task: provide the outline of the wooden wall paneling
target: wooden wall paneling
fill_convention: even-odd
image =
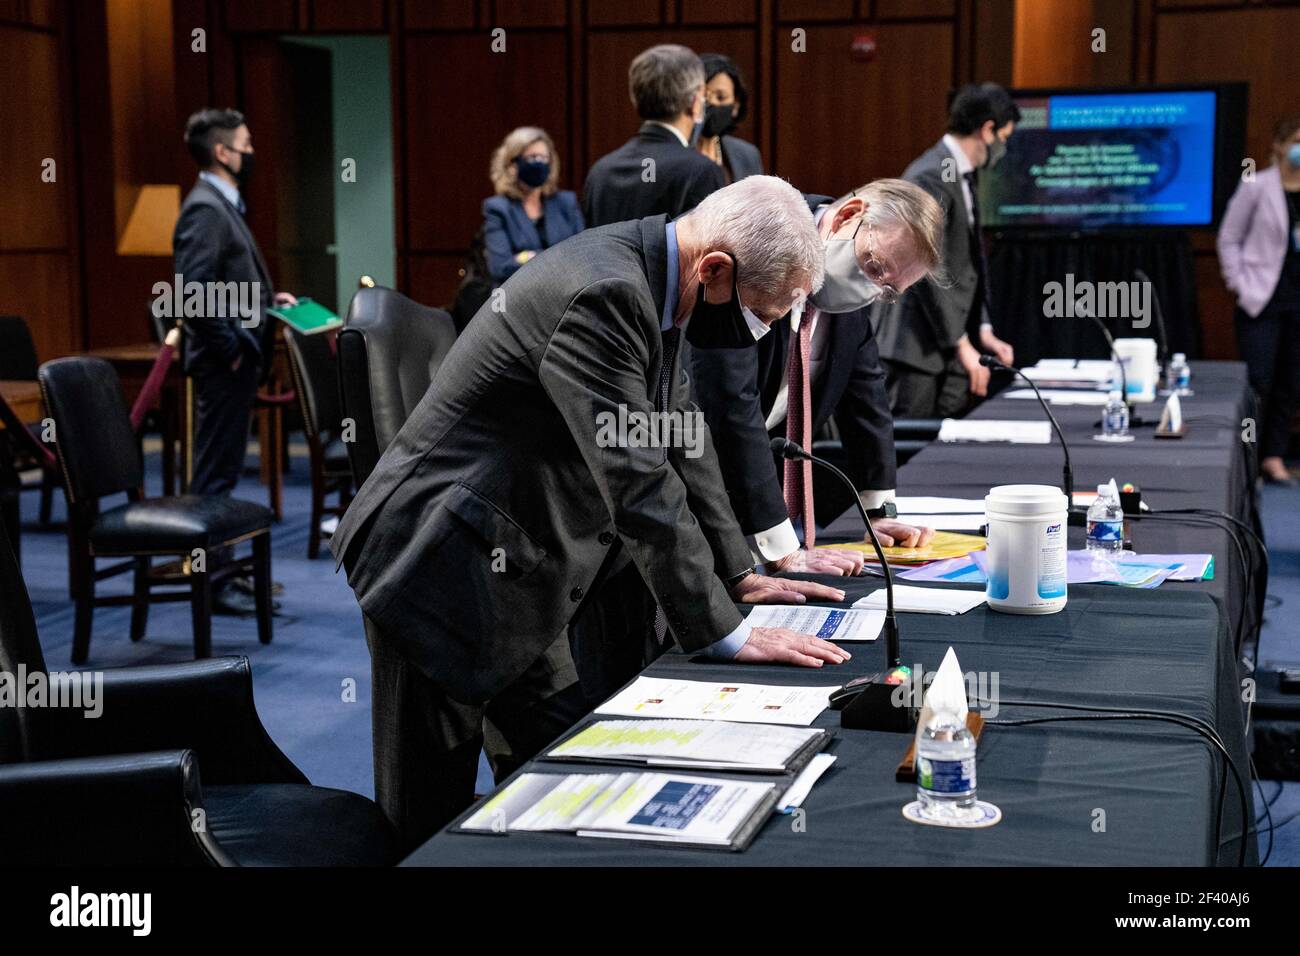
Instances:
[[[73,265],[73,257],[64,251],[51,252],[21,253],[0,252],[0,314],[20,315],[31,329],[38,356],[41,362],[80,351],[82,347],[82,332],[79,317],[78,286]]]
[[[225,29],[234,32],[269,32],[290,33],[305,29],[307,24],[299,20],[299,3],[295,0],[223,0]]]
[[[0,98],[0,128],[6,129],[6,146],[0,153],[0,224],[0,249],[46,250],[67,248],[67,226],[71,200],[69,184],[76,175],[74,155],[66,149],[63,135],[64,97],[59,34],[0,24],[0,88],[8,92]],[[45,182],[42,177],[47,159],[55,162],[56,182]]]
[[[849,20],[856,16],[854,0],[776,0],[776,14],[779,21],[789,23],[796,26],[803,21]]]
[[[0,22],[8,22],[14,24],[26,22],[23,17],[23,9],[20,0],[0,0]]]
[[[311,11],[311,24],[313,31],[353,33],[362,32],[381,32],[387,30],[386,0],[312,0]]]
[[[406,208],[410,252],[445,252],[465,250],[481,222],[481,201],[492,193],[487,170],[491,153],[510,129],[520,125],[539,125],[549,130],[570,172],[572,144],[565,142],[567,106],[563,93],[567,68],[565,31],[520,31],[509,35],[505,53],[492,53],[488,32],[412,35],[404,39],[404,78],[407,102],[406,143],[400,145],[407,157]]]
[[[492,8],[494,14],[490,26],[507,28],[518,27],[564,27],[567,21],[567,0],[494,0]]]
[[[424,31],[442,29],[469,29],[475,27],[477,20],[477,10],[479,3],[487,0],[399,0],[402,5],[402,28],[411,31]]]
[[[850,58],[850,42],[862,29],[856,26],[809,27],[807,53],[793,53],[778,31],[776,39],[776,145],[774,171],[803,190],[839,194],[876,177],[900,175],[907,164],[942,135],[946,117],[947,94],[954,81],[954,25],[946,21],[884,24],[873,26],[879,44],[876,58],[870,63]]]
[[[953,18],[956,14],[956,0],[875,0],[874,15],[881,20],[931,18]]]
[[[587,22],[589,26],[600,27],[651,25],[661,25],[664,21],[665,0],[587,0]]]
[[[407,278],[403,293],[420,303],[441,308],[449,308],[460,281],[459,271],[465,263],[466,256],[463,251],[442,253],[412,253],[407,256]]]
[[[756,0],[680,0],[680,23],[692,25],[711,24],[754,24],[758,13]]]

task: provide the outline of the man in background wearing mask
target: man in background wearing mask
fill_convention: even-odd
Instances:
[[[571,655],[567,627],[622,554],[629,556],[648,592],[644,624],[656,603],[681,648],[724,659],[818,667],[847,660],[848,653],[809,634],[747,625],[733,602],[842,601],[843,591],[811,582],[778,580],[758,574],[729,507],[711,441],[685,442],[684,428],[666,435],[608,434],[608,422],[675,417],[702,430],[683,368],[682,339],[707,348],[749,349],[795,298],[821,287],[823,249],[799,192],[774,177],[751,177],[717,192],[675,223],[661,215],[586,231],[539,254],[500,288],[503,312],[480,315],[455,342],[438,375],[354,499],[330,542],[364,611],[372,662],[377,801],[412,846],[471,803],[479,753],[485,743],[498,782],[589,710]]]
[[[595,161],[589,172],[584,186],[583,212],[588,228],[661,214],[674,218],[695,207],[703,198],[727,184],[723,169],[691,147],[705,116],[705,70],[700,58],[687,47],[671,44],[653,46],[639,54],[629,66],[629,95],[643,123],[636,135],[619,148]]]
[[[821,289],[791,311],[755,349],[728,350],[691,349],[696,400],[706,414],[733,510],[747,539],[753,560],[771,571],[853,575],[863,567],[861,552],[814,550],[818,512],[826,523],[852,503],[830,485],[814,500],[812,463],[774,460],[769,444],[772,437],[786,437],[811,451],[812,435],[833,419],[843,444],[843,468],[854,482],[883,545],[919,546],[928,543],[934,532],[898,522],[889,514],[894,495],[896,464],[891,416],[870,316],[871,303],[896,297],[935,269],[942,240],[942,214],[938,204],[923,190],[900,179],[876,180],[839,200],[813,195],[805,197],[826,250],[825,277]]]
[[[1013,348],[996,336],[991,313],[978,198],[978,171],[992,168],[1002,157],[1020,114],[1011,97],[998,84],[965,85],[952,100],[947,134],[906,169],[902,177],[928,191],[943,209],[945,238],[941,263],[948,282],[920,284],[894,304],[880,303],[875,314],[877,334],[888,377],[889,397],[895,417],[930,418],[958,416],[968,411],[973,399],[987,395],[990,371],[979,364],[981,348],[1008,365],[1014,362]]]
[[[184,367],[194,384],[193,469],[188,491],[192,494],[228,497],[241,475],[246,451],[251,411],[259,378],[271,361],[275,330],[264,314],[267,307],[297,304],[294,295],[275,291],[266,264],[244,217],[245,205],[241,193],[250,178],[255,154],[244,116],[236,110],[203,109],[193,114],[186,123],[185,144],[200,170],[198,179],[183,202],[173,236],[174,270],[181,283],[217,284],[238,291],[235,301],[253,304],[252,315],[225,314],[233,310],[222,308],[219,314],[185,315]],[[249,614],[256,612],[251,581],[236,578],[212,598],[215,612]],[[204,301],[229,304],[227,295],[204,295]]]

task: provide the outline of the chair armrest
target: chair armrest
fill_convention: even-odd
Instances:
[[[192,750],[174,751],[0,765],[0,839],[6,865],[121,866],[231,865],[231,861],[196,821],[204,821],[198,770]]]
[[[42,712],[34,734],[33,759],[44,760],[182,749],[193,750],[209,784],[252,783],[309,783],[306,777],[270,739],[254,706],[250,664],[246,657],[230,657],[166,665],[156,665],[104,670],[98,717],[88,717],[83,709],[51,708]]]

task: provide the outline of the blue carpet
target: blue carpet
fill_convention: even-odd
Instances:
[[[257,709],[272,738],[314,783],[373,796],[369,661],[359,609],[342,573],[336,574],[327,548],[315,562],[306,558],[310,500],[304,448],[297,446],[285,482],[284,521],[273,528],[273,576],[286,586],[270,646],[258,643],[255,621],[221,616],[213,620],[214,655],[246,655],[252,661]],[[23,495],[23,565],[48,666],[68,670],[74,613],[68,595],[63,496],[56,495],[52,528],[38,527],[35,494]],[[1300,663],[1300,629],[1293,623],[1300,610],[1300,489],[1268,488],[1263,493],[1263,509],[1270,554],[1270,605],[1261,637],[1260,664]],[[102,668],[193,659],[188,604],[153,605],[146,638],[136,645],[128,641],[129,608],[105,608],[97,611],[87,667]],[[1275,831],[1269,865],[1300,866],[1300,783],[1262,782],[1254,797],[1262,815],[1261,788],[1277,822],[1292,818]],[[266,491],[258,482],[253,457],[236,496],[265,503]],[[149,494],[160,493],[160,471],[156,454],[150,454],[147,463]],[[104,594],[129,591],[129,575],[100,584]],[[491,789],[491,775],[481,760],[478,791]],[[1268,849],[1268,834],[1260,835],[1261,855]]]

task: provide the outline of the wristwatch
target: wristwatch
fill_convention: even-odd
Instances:
[[[750,575],[755,573],[755,569],[751,567],[737,574],[724,580],[724,585],[729,593],[739,583]]]
[[[866,509],[866,513],[869,518],[896,518],[898,514],[896,503],[893,501],[887,501],[882,506],[871,509]]]

